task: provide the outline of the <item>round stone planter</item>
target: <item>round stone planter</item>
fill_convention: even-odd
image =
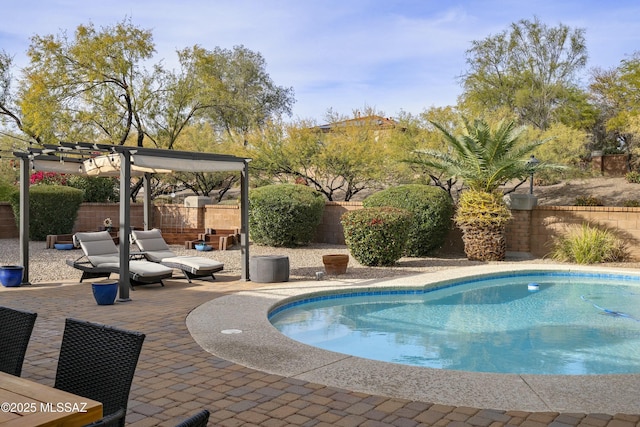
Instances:
[[[4,265],[0,267],[0,282],[3,286],[8,287],[20,287],[23,277],[24,267],[16,265]]]
[[[349,255],[339,254],[332,254],[328,255],[323,255],[323,262],[326,275],[336,275],[345,274],[346,272],[349,260]]]
[[[250,280],[259,283],[287,282],[289,279],[289,258],[286,256],[268,255],[266,256],[252,256],[250,259],[249,272],[250,270]]]

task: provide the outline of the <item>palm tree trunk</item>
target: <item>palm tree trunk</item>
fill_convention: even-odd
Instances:
[[[505,259],[506,253],[506,238],[505,225],[501,224],[488,224],[484,226],[473,225],[465,226],[461,226],[466,257],[470,260],[485,261],[501,261]]]

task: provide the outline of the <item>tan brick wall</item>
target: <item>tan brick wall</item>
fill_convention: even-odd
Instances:
[[[320,223],[314,240],[319,243],[341,244],[345,244],[344,231],[340,219],[342,215],[346,212],[363,208],[361,202],[326,202],[323,216]]]
[[[507,251],[520,252],[531,252],[531,241],[530,237],[531,233],[531,215],[532,211],[526,210],[512,210],[512,218],[506,226],[507,242]]]
[[[539,206],[530,211],[513,211],[513,218],[507,226],[507,250],[517,252],[529,252],[538,257],[546,256],[550,252],[552,239],[565,231],[570,226],[587,222],[610,228],[627,241],[633,259],[640,260],[640,208],[608,207],[561,207]],[[223,205],[209,205],[202,208],[187,208],[177,205],[167,205],[163,207],[154,207],[153,212],[154,217],[152,227],[171,228],[178,224],[185,224],[183,228],[240,228],[240,210],[239,206]],[[321,243],[344,244],[344,236],[340,218],[345,212],[362,208],[361,202],[327,202],[321,223],[317,231],[315,241]],[[110,217],[116,225],[119,220],[119,204],[86,203],[81,206],[74,231],[95,230],[102,226],[104,218]],[[0,238],[18,238],[18,230],[9,204],[0,202]],[[454,229],[448,235],[443,250],[449,252],[462,253],[463,249],[460,230]],[[143,228],[143,206],[139,204],[131,204],[131,224],[136,227]]]
[[[182,205],[172,204],[170,205],[158,205],[153,207],[152,216],[152,228],[161,228],[180,229],[184,228],[197,229],[203,229],[205,226],[204,216],[205,217],[204,209],[195,207],[185,207]]]
[[[544,207],[538,206],[532,211],[531,228],[531,253],[538,257],[548,254],[552,246],[553,238],[563,234],[570,226],[589,223],[610,229],[626,241],[634,259],[640,259],[640,208],[610,207]]]
[[[120,220],[119,213],[119,204],[109,203],[83,203],[80,207],[73,232],[84,231],[94,231],[102,227],[106,218],[110,218],[114,226],[118,226]],[[131,204],[130,209],[131,215],[131,226],[139,228],[143,228],[143,205],[139,204]]]
[[[629,154],[613,154],[611,155],[597,156],[593,156],[591,160],[592,169],[604,175],[613,176],[624,176],[628,171]]]
[[[232,229],[235,228],[240,229],[241,225],[241,214],[239,206],[227,205],[208,205],[204,207],[204,228]]]
[[[0,202],[0,238],[15,238],[19,237],[18,229],[14,215],[11,206],[8,202]]]

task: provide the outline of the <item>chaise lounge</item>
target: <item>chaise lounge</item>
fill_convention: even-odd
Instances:
[[[223,270],[224,264],[218,261],[203,257],[195,256],[177,256],[169,247],[158,229],[144,231],[132,231],[132,235],[135,242],[138,247],[149,261],[155,262],[164,266],[181,270],[189,283],[192,278],[211,276],[215,280],[214,273]]]
[[[85,254],[76,260],[67,260],[66,264],[82,271],[81,283],[84,279],[103,277],[109,277],[111,273],[119,273],[119,252],[110,234],[106,231],[86,232],[76,233],[73,237],[74,244],[79,245]],[[144,260],[130,260],[129,264],[130,284],[132,290],[134,286],[142,284],[159,283],[164,287],[163,279],[170,278],[173,273],[172,268]]]

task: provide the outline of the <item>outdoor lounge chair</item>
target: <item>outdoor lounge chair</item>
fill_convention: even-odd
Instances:
[[[119,273],[119,252],[110,234],[106,231],[88,232],[76,233],[73,238],[75,243],[82,248],[84,255],[76,260],[67,260],[67,264],[83,272],[80,282],[87,278],[109,277],[111,273]],[[131,287],[141,284],[159,283],[164,286],[162,280],[171,277],[173,273],[173,269],[145,260],[130,260],[129,265],[130,283]]]
[[[140,231],[132,230],[132,236],[137,246],[149,261],[155,262],[167,267],[178,269],[182,271],[186,279],[190,282],[192,278],[210,276],[215,280],[214,273],[223,270],[224,264],[218,261],[203,257],[195,256],[178,256],[169,248],[159,229],[155,229],[147,231]]]

